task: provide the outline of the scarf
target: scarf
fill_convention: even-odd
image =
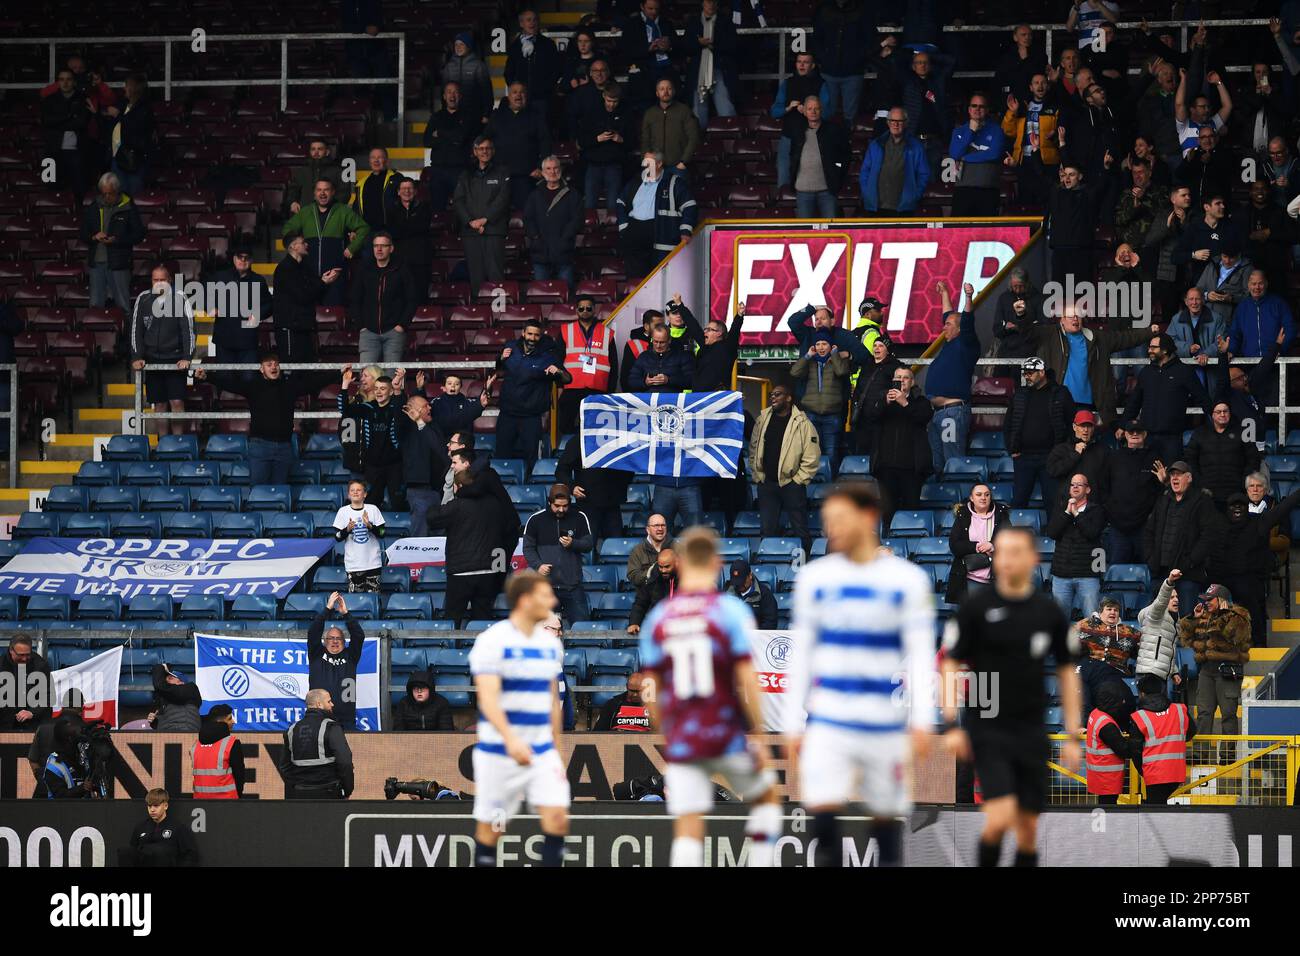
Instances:
[[[707,47],[701,47],[701,52],[699,68],[699,88],[701,97],[707,96],[711,92],[714,85],[714,54],[711,45]],[[712,40],[717,17],[707,17],[700,15],[703,29],[701,38]]]

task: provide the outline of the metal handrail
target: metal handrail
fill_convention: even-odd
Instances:
[[[406,35],[401,32],[383,32],[375,35],[352,33],[292,33],[222,34],[205,35],[204,41],[216,43],[279,41],[280,45],[280,75],[278,79],[174,80],[172,74],[172,43],[192,44],[195,38],[191,34],[152,36],[128,36],[0,38],[0,46],[49,46],[49,81],[45,83],[0,83],[0,90],[42,89],[56,78],[58,69],[57,50],[58,45],[163,44],[164,54],[163,99],[170,102],[173,88],[211,88],[257,86],[276,86],[280,88],[280,109],[287,109],[289,86],[366,86],[397,85],[397,103],[398,146],[404,146],[406,138],[405,107],[405,89]],[[398,40],[397,76],[370,78],[314,78],[288,79],[289,42],[337,41]]]
[[[18,365],[14,363],[0,364],[0,372],[7,372],[9,376],[9,407],[7,411],[0,411],[0,418],[8,419],[9,443],[9,488],[18,488]]]

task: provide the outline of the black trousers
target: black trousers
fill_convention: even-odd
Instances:
[[[500,573],[488,574],[448,575],[444,609],[445,617],[454,621],[458,629],[468,620],[488,620],[494,616],[493,605],[497,595],[501,592],[504,574]],[[470,610],[467,616],[466,607]]]
[[[644,220],[629,219],[620,237],[620,250],[624,259],[629,280],[644,277],[662,260],[664,254],[654,248],[654,220]]]
[[[317,358],[317,334],[315,330],[295,330],[277,327],[274,332],[278,357],[282,363],[306,363],[315,362]]]
[[[1252,629],[1252,645],[1256,647],[1267,647],[1267,623],[1268,619],[1265,587],[1266,575],[1252,575],[1225,576],[1220,583],[1229,589],[1235,603],[1245,608],[1250,614]]]
[[[364,471],[364,480],[368,489],[366,502],[382,508],[386,490],[391,510],[406,510],[403,492],[403,466],[400,461],[389,465],[368,465]]]
[[[1181,784],[1176,783],[1165,783],[1161,784],[1148,784],[1146,788],[1147,793],[1144,802],[1146,804],[1166,804],[1173,793]]]
[[[557,404],[558,422],[558,435],[576,434],[578,428],[578,420],[581,400],[591,395],[606,394],[594,389],[564,389],[560,392]]]
[[[1049,187],[1057,178],[1059,167],[1055,165],[1048,167],[1041,160],[1041,155],[1037,152],[1023,158],[1018,168],[1017,185],[1017,200],[1020,205],[1039,212],[1045,210],[1049,194]]]
[[[880,466],[875,469],[875,475],[883,500],[881,535],[887,537],[894,512],[900,510],[913,510],[919,507],[919,495],[924,476],[913,470]]]
[[[764,481],[758,485],[758,509],[760,513],[761,532],[764,537],[778,536],[782,534],[781,515],[784,510],[788,522],[788,526],[801,541],[806,556],[811,553],[812,537],[808,525],[807,487],[792,481],[783,486],[774,481]]]
[[[599,506],[591,504],[585,500],[578,502],[578,510],[587,517],[593,535],[599,543],[602,539],[623,537],[623,530],[622,513],[619,506]]]
[[[340,784],[335,784],[326,786],[300,787],[286,782],[284,799],[310,799],[314,800],[335,799],[344,799]]]
[[[959,187],[953,193],[952,215],[956,217],[972,217],[997,216],[1000,208],[1001,197],[998,189],[979,187]]]

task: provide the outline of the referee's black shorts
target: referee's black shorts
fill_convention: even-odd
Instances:
[[[1050,756],[1050,742],[1043,727],[1028,726],[1023,728],[992,725],[988,722],[979,722],[969,728],[975,767],[982,799],[986,801],[1010,795],[1016,797],[1020,811],[1038,814],[1046,808],[1049,787],[1047,762]]]

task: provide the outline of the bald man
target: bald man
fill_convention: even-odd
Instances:
[[[628,675],[625,692],[609,700],[602,708],[594,730],[599,731],[644,733],[652,730],[649,712],[640,692],[646,678],[640,671]]]
[[[278,768],[285,783],[285,799],[348,799],[354,788],[353,758],[343,729],[332,717],[334,706],[330,691],[317,688],[308,691],[305,701],[306,713],[284,733],[284,747]]]

